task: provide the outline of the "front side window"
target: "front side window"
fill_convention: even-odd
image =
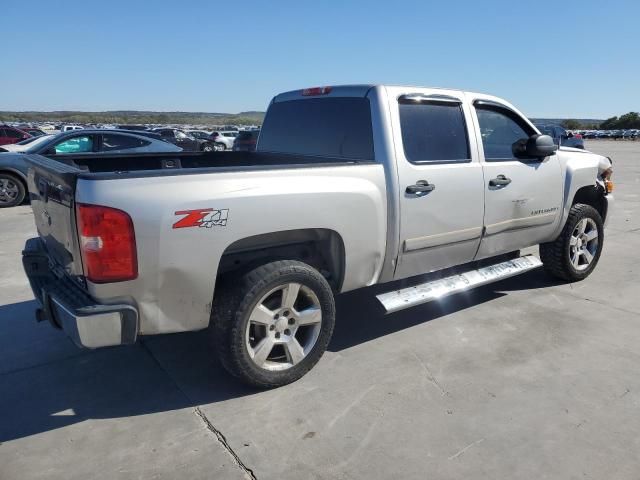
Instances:
[[[79,136],[64,141],[59,143],[54,146],[55,154],[65,154],[88,153],[93,151],[93,138],[90,136]]]
[[[129,149],[141,147],[150,143],[146,142],[136,137],[124,135],[110,134],[103,134],[102,151],[109,151]]]
[[[399,108],[401,131],[405,156],[411,163],[436,162],[468,162],[470,158],[470,153],[466,127],[461,104],[455,103],[400,103]]]
[[[489,161],[514,160],[513,148],[513,144],[519,140],[529,138],[533,131],[528,132],[529,128],[522,123],[515,121],[515,114],[511,115],[498,110],[483,108],[476,108],[477,115],[482,138],[485,160]]]

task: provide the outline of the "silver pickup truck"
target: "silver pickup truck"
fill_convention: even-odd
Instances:
[[[230,373],[255,386],[272,387],[292,382],[310,370],[326,350],[335,324],[335,294],[404,278],[403,286],[393,284],[377,298],[389,313],[543,266],[552,275],[568,281],[584,280],[594,269],[602,251],[605,222],[613,205],[610,159],[585,151],[557,146],[509,103],[496,97],[454,90],[398,86],[354,85],[297,90],[275,96],[269,107],[255,152],[178,153],[68,157],[56,160],[30,155],[29,190],[39,237],[28,241],[23,253],[24,267],[41,307],[36,315],[65,330],[79,346],[91,348],[134,343],[138,336],[211,328],[213,347]],[[519,249],[540,244],[540,257],[520,255]]]

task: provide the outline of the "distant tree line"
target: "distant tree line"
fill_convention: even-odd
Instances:
[[[615,130],[636,129],[640,129],[640,116],[638,112],[630,112],[619,117],[616,116],[609,118],[598,124],[586,124],[574,119],[563,120],[562,125],[563,127],[570,130],[582,129],[595,130]]]
[[[7,122],[42,122],[84,124],[179,124],[206,125],[252,125],[261,124],[264,117],[264,112],[242,112],[238,114],[199,113],[183,112],[149,112],[127,111],[97,112],[73,112],[67,111],[45,112],[15,112],[1,111],[0,116],[0,123]]]

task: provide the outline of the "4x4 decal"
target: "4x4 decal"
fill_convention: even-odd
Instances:
[[[228,218],[228,209],[217,209],[209,208],[207,209],[200,209],[192,210],[176,211],[175,215],[184,216],[180,220],[173,224],[173,229],[192,227],[198,227],[211,228],[214,226],[226,226]]]

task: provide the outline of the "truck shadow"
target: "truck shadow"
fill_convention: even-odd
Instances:
[[[91,351],[78,349],[60,332],[43,323],[37,324],[32,318],[36,305],[33,301],[0,306],[0,393],[0,443],[66,427],[91,419],[129,418],[154,413],[186,409],[251,395],[261,395],[260,391],[242,385],[223,370],[211,348],[208,331],[145,338],[134,346],[110,348]],[[328,350],[335,352],[496,299],[513,290],[544,288],[555,284],[536,271],[519,277],[387,316],[375,298],[379,287],[345,294],[338,298],[338,314],[334,336]]]
[[[421,324],[491,301],[505,295],[510,291],[529,290],[550,287],[561,283],[552,279],[541,268],[524,274],[425,304],[387,315],[384,309],[375,296],[380,293],[407,286],[404,282],[396,282],[347,293],[340,296],[337,302],[337,316],[334,334],[328,349],[335,352]]]

